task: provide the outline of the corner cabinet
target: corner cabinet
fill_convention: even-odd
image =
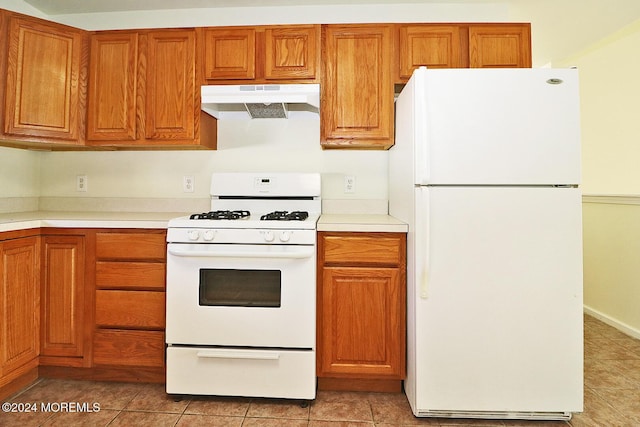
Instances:
[[[11,387],[11,381],[21,382],[21,378],[31,376],[32,381],[37,375],[38,358],[40,347],[39,343],[40,319],[40,295],[39,282],[40,260],[40,238],[36,236],[14,238],[9,240],[0,241],[0,391],[5,387]]]
[[[91,54],[89,80],[87,144],[93,146],[112,146],[126,148],[216,148],[216,120],[200,112],[200,98],[196,62],[196,30],[176,30],[168,29],[153,31],[108,31],[91,35]]]
[[[393,145],[394,137],[393,127],[394,123],[394,89],[392,73],[392,54],[394,42],[394,25],[379,24],[373,25],[324,25],[322,55],[324,70],[323,81],[321,87],[321,144],[323,148],[387,149]]]
[[[366,391],[401,391],[401,382],[405,378],[406,337],[406,233],[370,233],[318,232],[318,265],[317,372],[319,389],[330,389]]]
[[[8,20],[8,41],[3,133],[19,141],[38,142],[72,146],[84,144],[84,93],[86,89],[86,60],[85,31],[17,14],[10,14]]]
[[[205,28],[201,30],[203,42],[202,61],[204,78],[209,84],[230,83],[260,83],[315,82],[319,81],[318,67],[320,62],[320,25],[280,25],[278,26],[228,27]]]

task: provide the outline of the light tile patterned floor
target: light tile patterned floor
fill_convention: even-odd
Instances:
[[[0,412],[0,426],[155,426],[168,426],[185,427],[189,426],[280,427],[294,426],[321,427],[385,427],[419,425],[440,426],[513,426],[640,427],[640,342],[589,316],[585,316],[585,413],[575,415],[570,422],[542,422],[475,420],[420,419],[413,417],[404,394],[340,392],[319,392],[316,400],[309,407],[303,407],[297,402],[267,399],[211,397],[190,397],[177,402],[166,396],[162,385],[114,383],[44,379],[8,400],[15,403],[78,402],[89,406],[95,402],[101,406],[98,412],[85,413],[64,411],[55,412],[15,413]]]

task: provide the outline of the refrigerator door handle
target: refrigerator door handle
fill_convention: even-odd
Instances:
[[[423,214],[417,218],[416,225],[416,246],[418,246],[416,253],[424,254],[420,268],[419,275],[417,278],[419,282],[417,285],[419,286],[418,292],[421,299],[428,299],[429,295],[429,274],[430,266],[429,233],[430,214],[429,191],[428,187],[419,187],[418,198],[418,206],[420,206],[420,211]]]

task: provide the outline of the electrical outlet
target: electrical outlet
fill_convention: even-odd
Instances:
[[[194,176],[183,176],[183,192],[188,193],[193,193],[195,188],[194,189],[195,185]]]
[[[76,178],[76,191],[79,192],[87,192],[88,190],[88,179],[87,175],[77,175]]]
[[[352,175],[345,175],[344,178],[344,193],[355,193],[356,185],[356,177]]]

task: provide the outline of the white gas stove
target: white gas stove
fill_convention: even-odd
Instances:
[[[321,209],[319,174],[269,173],[214,173],[211,184],[211,211],[174,219],[169,222],[167,238],[167,310],[166,315],[167,369],[167,393],[294,398],[310,400],[315,398],[316,379],[315,374],[316,225]]]

